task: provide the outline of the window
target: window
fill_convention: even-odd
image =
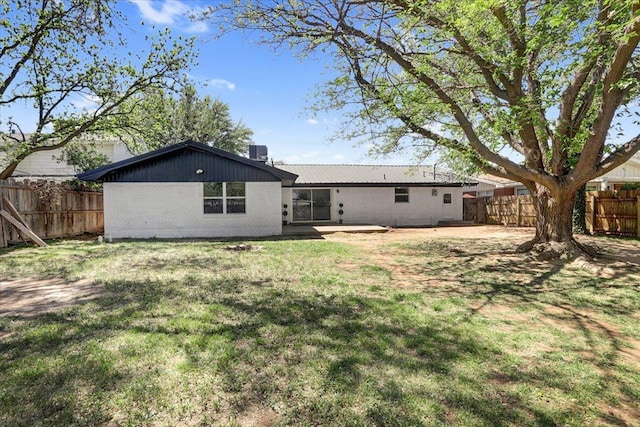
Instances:
[[[245,182],[232,182],[230,183],[226,183],[226,213],[246,213]]]
[[[207,182],[203,183],[204,205],[204,214],[220,214],[224,213],[223,210],[224,203],[223,191],[224,183],[214,183]]]
[[[408,203],[409,201],[409,188],[407,187],[396,187],[395,190],[395,203]]]
[[[221,183],[203,182],[204,214],[235,214],[246,213],[246,195],[244,182],[237,182]]]
[[[446,204],[451,204],[452,202],[452,194],[450,193],[443,193],[443,203]]]

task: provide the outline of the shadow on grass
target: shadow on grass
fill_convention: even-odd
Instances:
[[[66,425],[183,423],[194,418],[216,420],[233,419],[258,404],[274,408],[282,425],[421,425],[425,424],[552,425],[574,415],[571,408],[552,416],[533,407],[512,389],[497,390],[482,373],[471,375],[458,366],[502,358],[499,345],[478,337],[458,323],[414,319],[406,305],[377,298],[281,288],[269,282],[228,279],[199,283],[108,281],[104,297],[61,313],[43,315],[34,319],[21,333],[3,343],[0,352],[0,425]],[[190,412],[172,406],[166,399],[192,401]],[[202,377],[211,378],[212,388],[204,389],[188,385]],[[193,409],[194,403],[214,400],[221,402],[213,409],[203,404]],[[182,372],[175,382],[168,381],[166,375]]]
[[[460,250],[453,245],[440,243],[440,246],[424,245],[409,246],[406,263],[417,270],[422,278],[445,276],[452,271],[465,271],[456,280],[430,289],[432,293],[443,298],[461,298],[465,303],[469,318],[488,315],[496,307],[508,307],[528,313],[537,312],[538,327],[548,327],[574,331],[580,342],[585,342],[585,349],[581,349],[578,359],[597,371],[600,393],[607,395],[598,414],[602,422],[615,425],[631,425],[640,419],[639,394],[632,384],[637,384],[640,362],[638,355],[628,351],[630,347],[630,337],[620,332],[620,328],[608,322],[607,318],[614,322],[620,319],[632,319],[637,315],[640,304],[640,288],[637,267],[629,264],[618,264],[603,275],[592,273],[567,261],[540,263],[501,250]],[[567,389],[569,379],[547,366],[539,368],[537,374],[524,377],[519,372],[507,379],[513,382],[550,382],[549,378],[558,378],[555,388]],[[571,341],[557,351],[570,351],[569,355],[578,351]],[[421,261],[428,257],[431,262],[434,251],[437,255],[434,265],[421,266]],[[437,256],[448,261],[439,265]],[[606,409],[607,398],[610,410]]]
[[[156,242],[108,245],[87,251],[70,248],[68,257],[89,263],[104,251],[134,253],[141,245],[152,254],[139,258],[141,274],[183,265],[193,276],[167,276],[161,281],[107,279],[103,296],[60,313],[37,316],[22,325],[11,326],[16,331],[0,343],[0,425],[136,425],[225,424],[231,425],[257,407],[268,407],[281,425],[571,425],[588,424],[597,410],[588,409],[599,390],[578,396],[571,374],[544,360],[531,367],[511,361],[509,351],[490,334],[477,334],[478,327],[487,328],[477,314],[491,305],[510,304],[539,310],[545,319],[574,322],[591,348],[591,362],[604,372],[596,382],[605,392],[622,384],[614,371],[622,343],[606,324],[597,325],[577,307],[626,317],[637,310],[637,300],[606,298],[599,300],[580,300],[575,291],[610,292],[623,288],[621,271],[610,284],[599,278],[556,281],[566,268],[561,263],[548,268],[507,259],[488,265],[482,261],[482,251],[450,253],[436,265],[426,264],[424,257],[415,259],[416,272],[425,277],[440,277],[451,271],[464,272],[451,285],[431,290],[436,298],[466,298],[461,316],[430,313],[421,300],[385,295],[383,291],[361,296],[357,287],[343,289],[321,278],[300,283],[297,274],[282,275],[275,269],[293,268],[285,263],[251,278],[237,271],[226,272],[242,255],[218,258],[199,253],[176,256],[163,245],[155,252]],[[541,389],[554,391],[564,402],[558,405],[528,391]],[[377,275],[391,281],[389,272],[378,266],[359,269],[368,277]],[[603,355],[596,335],[604,334],[611,343]],[[206,274],[206,269],[221,271],[229,278]],[[335,253],[335,246],[321,245],[315,249]],[[628,388],[623,394],[631,399],[636,392]],[[624,421],[612,414],[605,422]],[[64,261],[55,267],[67,271]],[[310,267],[301,262],[300,271]]]

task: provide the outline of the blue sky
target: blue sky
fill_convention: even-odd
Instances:
[[[257,44],[246,35],[238,33],[217,37],[215,24],[208,22],[192,22],[187,17],[189,13],[201,11],[216,0],[125,0],[117,4],[127,18],[127,31],[133,49],[144,40],[145,35],[168,26],[175,36],[196,36],[199,54],[198,63],[189,70],[189,75],[197,85],[201,96],[210,95],[228,104],[233,118],[241,121],[254,131],[254,143],[268,146],[270,159],[290,163],[377,164],[414,164],[411,152],[400,153],[384,158],[372,158],[367,155],[368,148],[353,141],[330,142],[330,137],[335,134],[341,121],[340,112],[328,112],[312,118],[304,109],[313,103],[313,94],[323,82],[331,78],[331,58],[319,56],[300,61],[284,48],[275,53],[271,47]],[[631,133],[638,127],[627,125],[624,133]],[[629,136],[625,135],[614,139],[626,140]],[[426,163],[432,163],[438,159],[428,159]]]
[[[199,86],[199,94],[208,94],[228,104],[234,120],[240,120],[254,131],[254,143],[268,146],[270,158],[288,163],[380,163],[411,164],[410,153],[374,159],[367,156],[368,148],[350,141],[329,143],[329,137],[335,133],[340,120],[338,111],[315,117],[305,114],[305,106],[312,104],[312,95],[320,83],[331,78],[329,58],[311,58],[301,62],[285,49],[274,52],[272,48],[254,43],[245,35],[239,33],[216,38],[215,26],[205,22],[193,23],[185,17],[190,11],[205,7],[212,2],[191,0],[138,0],[120,5],[133,31],[143,33],[151,30],[152,23],[157,28],[169,27],[176,36],[180,34],[198,37],[199,63],[190,70],[190,76]]]

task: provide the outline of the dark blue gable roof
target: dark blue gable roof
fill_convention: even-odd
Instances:
[[[80,180],[99,182],[249,182],[280,181],[287,185],[291,185],[298,175],[273,167],[269,166],[262,162],[252,160],[212,147],[193,141],[186,142],[172,145],[138,156],[98,168],[78,175]]]

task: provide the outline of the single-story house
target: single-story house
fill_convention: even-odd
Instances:
[[[187,141],[124,160],[78,175],[81,180],[102,182],[104,186],[105,235],[115,238],[170,238],[256,236],[280,235],[284,223],[299,224],[318,223],[371,224],[398,226],[436,225],[442,220],[462,220],[462,193],[476,184],[462,182],[431,167],[340,165],[286,165],[270,166],[264,161],[243,157],[193,141]],[[250,150],[259,158],[264,156],[264,150]]]

